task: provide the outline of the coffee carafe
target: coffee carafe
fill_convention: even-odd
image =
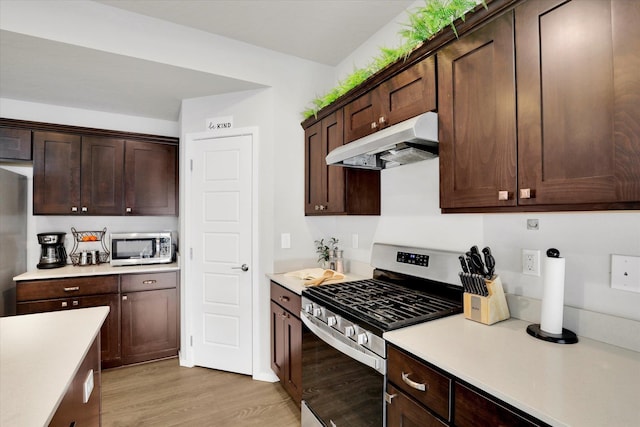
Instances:
[[[61,232],[52,232],[50,233],[41,233],[37,234],[39,244],[41,245],[41,250],[40,261],[37,265],[37,269],[44,269],[64,267],[66,264],[67,254],[64,245],[64,238],[67,233]]]

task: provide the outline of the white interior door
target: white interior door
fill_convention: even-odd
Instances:
[[[193,360],[195,365],[246,374],[252,373],[252,251],[252,135],[245,135],[212,137],[190,141],[191,146],[188,151],[192,165],[190,187],[186,189],[190,194],[190,203],[185,210],[191,225],[187,243],[192,251],[189,255],[190,281],[185,285],[191,287],[190,295],[195,299],[192,304]]]

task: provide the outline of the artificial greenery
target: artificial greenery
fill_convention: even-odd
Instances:
[[[325,245],[324,239],[316,240],[314,242],[316,246],[316,253],[318,253],[319,257],[317,261],[320,263],[324,261],[326,262],[329,261],[331,251],[338,249],[338,246],[339,240],[333,237],[331,237]]]
[[[407,14],[409,21],[398,34],[405,40],[396,48],[381,47],[379,55],[374,58],[365,68],[356,69],[334,88],[324,95],[312,100],[312,105],[302,113],[305,119],[316,115],[319,110],[331,104],[348,92],[361,84],[374,74],[402,58],[406,59],[412,51],[431,38],[449,24],[457,37],[458,35],[453,21],[459,18],[464,20],[466,13],[474,8],[478,3],[474,0],[425,0],[425,5]],[[486,9],[485,0],[480,0]]]

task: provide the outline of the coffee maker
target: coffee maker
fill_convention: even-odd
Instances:
[[[46,269],[64,267],[66,264],[67,254],[64,245],[64,238],[67,233],[61,232],[52,232],[50,233],[41,233],[37,234],[39,244],[41,245],[41,250],[40,261],[37,265],[37,269]]]

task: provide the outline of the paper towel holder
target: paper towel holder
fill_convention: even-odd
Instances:
[[[564,344],[573,344],[578,342],[578,338],[575,333],[565,328],[561,328],[561,333],[557,334],[545,331],[541,328],[541,324],[532,324],[527,327],[527,333],[536,338],[553,343]],[[547,257],[552,258],[560,258],[560,253],[556,248],[551,248],[547,250]]]
[[[540,327],[540,324],[531,324],[526,329],[528,334],[536,338],[546,341],[561,344],[573,344],[578,342],[578,338],[576,334],[568,329],[562,328],[562,332],[559,334],[555,334],[543,331]]]

